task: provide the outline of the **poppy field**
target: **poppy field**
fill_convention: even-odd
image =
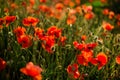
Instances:
[[[0,0],[0,80],[120,80],[120,23],[120,7],[118,7],[119,0]]]

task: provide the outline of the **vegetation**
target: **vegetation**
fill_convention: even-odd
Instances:
[[[113,1],[114,3],[109,2],[112,0],[0,0],[0,80],[119,80],[120,78],[120,38],[120,18],[119,9],[120,9],[117,5],[118,0]]]

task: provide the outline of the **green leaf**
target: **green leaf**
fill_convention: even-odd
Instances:
[[[93,7],[104,7],[106,5],[104,4],[99,1],[95,1],[92,3]]]
[[[86,5],[92,5],[92,4],[88,2],[86,3],[84,4]]]

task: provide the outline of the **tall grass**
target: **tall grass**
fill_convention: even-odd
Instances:
[[[91,4],[88,0],[86,4],[84,3],[86,2],[81,2],[81,4],[74,2],[78,0],[72,0],[65,4],[65,1],[55,0],[45,0],[46,2],[45,3],[41,2],[39,2],[43,0],[1,0],[0,3],[0,16],[2,20],[0,20],[0,34],[0,58],[2,59],[0,65],[0,80],[32,80],[32,78],[27,72],[27,75],[20,71],[21,68],[25,67],[28,62],[33,62],[34,64],[39,66],[42,70],[41,75],[42,75],[42,80],[74,80],[74,79],[79,80],[119,80],[120,78],[120,68],[119,63],[120,65],[120,60],[116,61],[116,57],[120,55],[120,26],[116,23],[120,21],[119,20],[116,13],[112,15],[108,14],[111,10],[110,9],[107,15],[105,15],[101,12],[103,11],[105,6],[109,4],[108,2],[104,3],[100,2],[100,0],[95,5],[94,0]],[[97,56],[100,52],[104,53],[107,57],[107,62],[103,65],[101,69],[98,69],[98,66],[101,62],[98,61],[96,65],[93,64],[89,58],[88,65],[80,64],[77,60],[77,56],[83,53],[82,52],[82,51],[86,51],[86,47],[88,52],[89,52],[89,50],[93,52],[92,58],[98,59]],[[24,40],[27,42],[19,42],[18,38],[24,38],[22,36],[18,37],[14,31],[19,26],[26,29],[26,33],[25,31],[23,35],[27,35],[28,40]],[[73,70],[73,71],[69,72],[68,70],[68,66],[70,66],[75,63],[78,65],[78,70],[79,74],[77,78],[74,75],[74,69],[70,69]],[[25,22],[30,26],[26,26],[23,22],[24,19],[29,17],[30,15],[32,18],[30,23]],[[85,45],[81,50],[77,48],[74,44],[75,40],[76,41],[80,44]],[[5,17],[8,16],[15,16],[15,20],[11,20],[7,22],[6,18]],[[43,31],[41,35],[39,31],[35,36],[36,31],[34,29],[39,28],[43,30]],[[55,29],[56,30],[52,29],[50,31],[51,34],[47,33],[49,29],[53,27],[54,25]],[[40,20],[34,25],[32,25],[36,22],[32,19],[34,18]],[[57,8],[55,5],[59,3],[60,3],[62,4],[62,8],[60,4]],[[81,39],[84,34],[86,36],[85,40]],[[102,27],[107,24],[109,28],[107,28]],[[61,38],[61,37],[65,37],[65,38],[62,43]],[[23,44],[28,45],[27,47],[23,47]],[[5,65],[2,64],[3,61],[5,61]],[[75,9],[79,6],[79,10]],[[97,46],[93,46],[94,42]],[[84,64],[84,60],[80,59]],[[85,57],[90,53],[87,53],[86,56],[81,57]],[[88,13],[87,17],[84,16]],[[30,43],[32,44],[29,44],[29,38],[30,39]],[[2,66],[6,66],[3,68],[2,70]],[[67,23],[68,20],[70,24]],[[37,80],[41,80],[41,79],[35,79]],[[75,16],[76,17],[71,17],[71,16]],[[42,37],[38,36],[42,35]],[[104,59],[102,59],[103,61],[104,63]],[[111,16],[112,18],[108,17]],[[95,6],[98,5],[97,7]],[[70,21],[69,19],[70,16]],[[30,20],[29,18],[28,21]],[[71,67],[74,68],[76,67]]]

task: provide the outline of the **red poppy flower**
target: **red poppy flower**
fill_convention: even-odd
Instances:
[[[98,63],[97,58],[91,58],[90,63],[94,65],[97,65]]]
[[[41,74],[36,76],[32,79],[35,80],[42,80],[42,75]]]
[[[49,8],[46,15],[48,17],[55,17],[55,10],[51,8]]]
[[[62,3],[57,3],[55,6],[56,10],[60,12],[63,10],[64,6]]]
[[[4,22],[3,18],[0,18],[0,24],[1,26]]]
[[[99,70],[106,64],[108,60],[106,55],[104,53],[100,52],[99,55],[98,53],[96,59],[98,63],[98,70]]]
[[[11,6],[12,9],[17,9],[18,7],[19,6],[15,3],[12,3]]]
[[[102,13],[104,14],[102,15],[108,15],[109,13],[109,9],[103,9]]]
[[[44,30],[40,28],[35,27],[35,31],[34,35],[38,37],[40,39],[44,38],[43,37],[43,34]]]
[[[39,8],[40,11],[44,12],[44,13],[49,11],[49,7],[46,5],[40,5]]]
[[[81,52],[82,56],[84,57],[87,62],[90,62],[91,58],[92,60],[93,55],[93,51],[91,50],[84,50],[82,51]]]
[[[29,5],[31,6],[27,6],[26,8],[26,12],[31,14],[35,13],[35,9],[33,9],[33,6]]]
[[[30,62],[26,64],[26,67],[21,68],[20,71],[26,75],[30,76],[34,78],[34,80],[42,80],[42,78],[41,74],[42,70],[39,66],[35,65],[31,62]]]
[[[102,15],[108,15],[109,13],[109,9],[103,9],[102,13],[104,14]]]
[[[18,43],[22,45],[22,48],[27,48],[31,46],[32,45],[32,41],[30,36],[28,35],[21,35],[21,36],[17,38]]]
[[[105,31],[108,30],[106,31],[110,31],[115,27],[109,23],[105,22],[104,21],[102,26]]]
[[[5,13],[8,13],[9,11],[9,9],[5,7],[4,10]]]
[[[91,13],[93,8],[91,5],[87,6],[88,5],[82,5],[82,8],[85,13]]]
[[[99,0],[103,3],[106,3],[108,1],[106,0]]]
[[[46,3],[47,0],[40,0],[41,3]]]
[[[85,49],[86,45],[86,44],[79,43],[76,41],[74,41],[73,44],[76,49],[81,50]]]
[[[69,5],[69,4],[71,0],[64,0],[63,4],[64,2],[64,5]]]
[[[113,18],[115,15],[116,14],[112,11],[110,11],[109,14],[109,19],[113,19]]]
[[[24,18],[22,22],[24,26],[32,26],[30,25],[35,26],[36,26],[39,21],[39,19],[32,17],[28,16],[30,17]]]
[[[86,66],[88,65],[88,63],[85,59],[82,54],[78,54],[80,55],[77,55],[77,60],[78,64],[80,64]]]
[[[72,16],[76,14],[76,10],[74,9],[70,9],[68,14],[68,18],[70,16]]]
[[[53,17],[59,20],[60,20],[64,17],[65,13],[64,10],[61,14],[61,12],[55,12],[54,10],[54,14]]]
[[[78,6],[81,2],[81,0],[75,0],[76,4],[78,4]]]
[[[12,22],[16,20],[16,16],[5,16],[4,18],[6,26],[7,26]]]
[[[71,77],[76,79],[80,77],[80,74],[78,70],[78,64],[74,63],[75,64],[68,65],[67,70],[68,73]]]
[[[120,55],[118,55],[115,59],[117,64],[120,64]]]
[[[48,28],[47,33],[48,35],[57,37],[58,39],[61,35],[61,29],[58,29],[57,26],[52,26]]]
[[[97,45],[97,43],[88,43],[87,45],[86,43],[86,48],[90,50],[94,49]]]
[[[84,50],[88,51],[94,49],[97,45],[97,43],[89,43],[87,44],[83,43],[79,43],[76,41],[74,41],[73,44],[76,49],[80,50]]]
[[[93,18],[94,16],[95,15],[91,12],[89,13],[87,13],[84,15],[85,19],[89,20]]]
[[[42,39],[42,46],[47,52],[52,53],[53,52],[52,49],[55,43],[55,41],[54,36],[44,36]]]
[[[35,4],[35,0],[29,0],[31,6],[33,6]]]
[[[27,6],[27,3],[24,1],[22,1],[21,4],[24,8],[25,7]]]
[[[120,21],[117,21],[117,25],[120,26]]]
[[[78,48],[79,44],[77,41],[74,41],[73,44],[75,48]]]
[[[69,2],[69,7],[71,7],[71,8],[75,6],[75,3],[72,1]]]
[[[63,47],[65,44],[66,38],[67,40],[66,36],[62,36],[61,38],[60,36],[60,44],[61,42]]]
[[[21,37],[20,36],[25,34],[26,30],[24,27],[17,26],[19,27],[15,28],[13,32],[15,33],[17,37]]]
[[[82,8],[79,6],[78,5],[75,9],[77,13],[82,14]]]
[[[119,21],[120,21],[120,14],[117,14],[115,18]]]
[[[72,16],[68,16],[67,20],[67,24],[70,25],[70,24],[74,24],[76,20],[76,16],[74,15],[70,15]]]
[[[2,26],[4,22],[3,18],[0,18],[0,29],[4,28],[2,27],[4,26]]]
[[[0,71],[4,69],[6,66],[6,61],[4,61],[1,57],[0,60]]]
[[[87,37],[86,35],[82,35],[81,38],[82,41],[84,41],[88,38]]]
[[[77,56],[77,62],[82,65],[87,66],[88,66],[88,64],[91,60],[93,56],[93,54],[92,50],[87,50],[89,51],[84,50],[80,52],[82,53],[78,55]]]

